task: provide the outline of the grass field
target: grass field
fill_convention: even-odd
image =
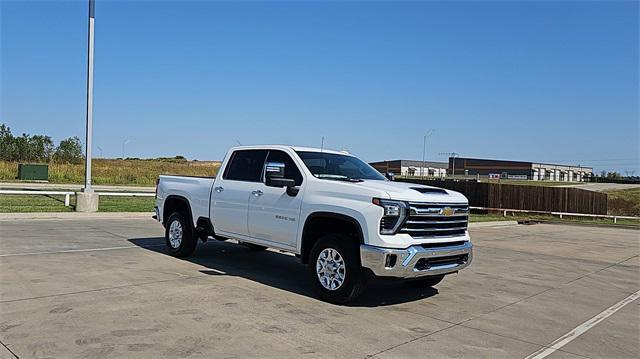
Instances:
[[[615,215],[636,216],[640,216],[640,188],[632,188],[628,189],[603,191],[608,194],[608,210],[610,214]]]
[[[221,163],[209,161],[193,161],[169,159],[129,160],[107,159],[94,159],[92,167],[92,183],[98,185],[130,185],[151,186],[155,185],[156,178],[161,174],[170,174],[200,176],[215,176]],[[78,184],[84,182],[84,164],[57,164],[51,163],[49,167],[49,183]],[[18,163],[0,161],[0,181],[16,181]]]
[[[75,201],[75,196],[71,196],[70,206],[64,206],[64,196],[34,195],[0,195],[0,213],[21,212],[70,212],[74,211]],[[152,212],[154,207],[155,199],[152,197],[127,197],[101,196],[99,200],[99,212]]]

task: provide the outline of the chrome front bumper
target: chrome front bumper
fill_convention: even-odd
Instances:
[[[446,274],[458,271],[468,266],[472,260],[472,245],[470,241],[466,241],[460,245],[444,246],[415,245],[404,249],[395,249],[364,245],[360,245],[360,254],[362,267],[369,268],[376,276],[386,277],[409,278]]]

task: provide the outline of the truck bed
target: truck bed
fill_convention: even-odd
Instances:
[[[210,177],[192,176],[166,175],[159,176],[158,191],[158,200],[162,200],[168,195],[181,196],[188,200],[191,206],[193,220],[195,221],[200,217],[209,218],[209,201],[211,187],[215,179],[214,175]]]

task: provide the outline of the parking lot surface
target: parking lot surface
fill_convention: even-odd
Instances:
[[[640,301],[632,295],[640,289],[640,232],[632,230],[556,225],[537,225],[471,229],[475,248],[473,265],[457,275],[449,276],[434,289],[417,290],[400,283],[375,283],[358,302],[343,307],[320,302],[313,293],[304,267],[295,257],[274,251],[254,252],[231,243],[213,241],[200,246],[193,257],[183,261],[164,254],[162,226],[150,219],[20,220],[0,221],[0,358],[160,358],[233,358],[256,357],[283,358],[399,358],[450,357],[523,358],[545,349],[576,328],[587,329],[578,336],[571,334],[561,347],[545,352],[546,358],[635,358],[640,352]],[[623,306],[614,305],[627,299]]]

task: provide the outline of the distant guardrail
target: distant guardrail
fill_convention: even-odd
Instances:
[[[0,195],[4,194],[7,195],[60,195],[65,196],[64,203],[65,206],[70,206],[70,196],[75,195],[77,192],[69,191],[59,191],[37,190],[0,190]],[[154,197],[156,193],[146,192],[95,192],[100,196],[144,197]]]
[[[609,215],[589,214],[564,212],[542,211],[533,210],[511,209],[480,207],[470,206],[469,208],[473,210],[482,210],[498,212],[502,212],[504,217],[506,217],[508,213],[524,213],[541,214],[548,215],[557,216],[561,219],[564,217],[581,217],[594,218],[613,219],[613,223],[617,223],[617,219],[622,219],[639,220],[640,222],[640,217],[629,216]]]

